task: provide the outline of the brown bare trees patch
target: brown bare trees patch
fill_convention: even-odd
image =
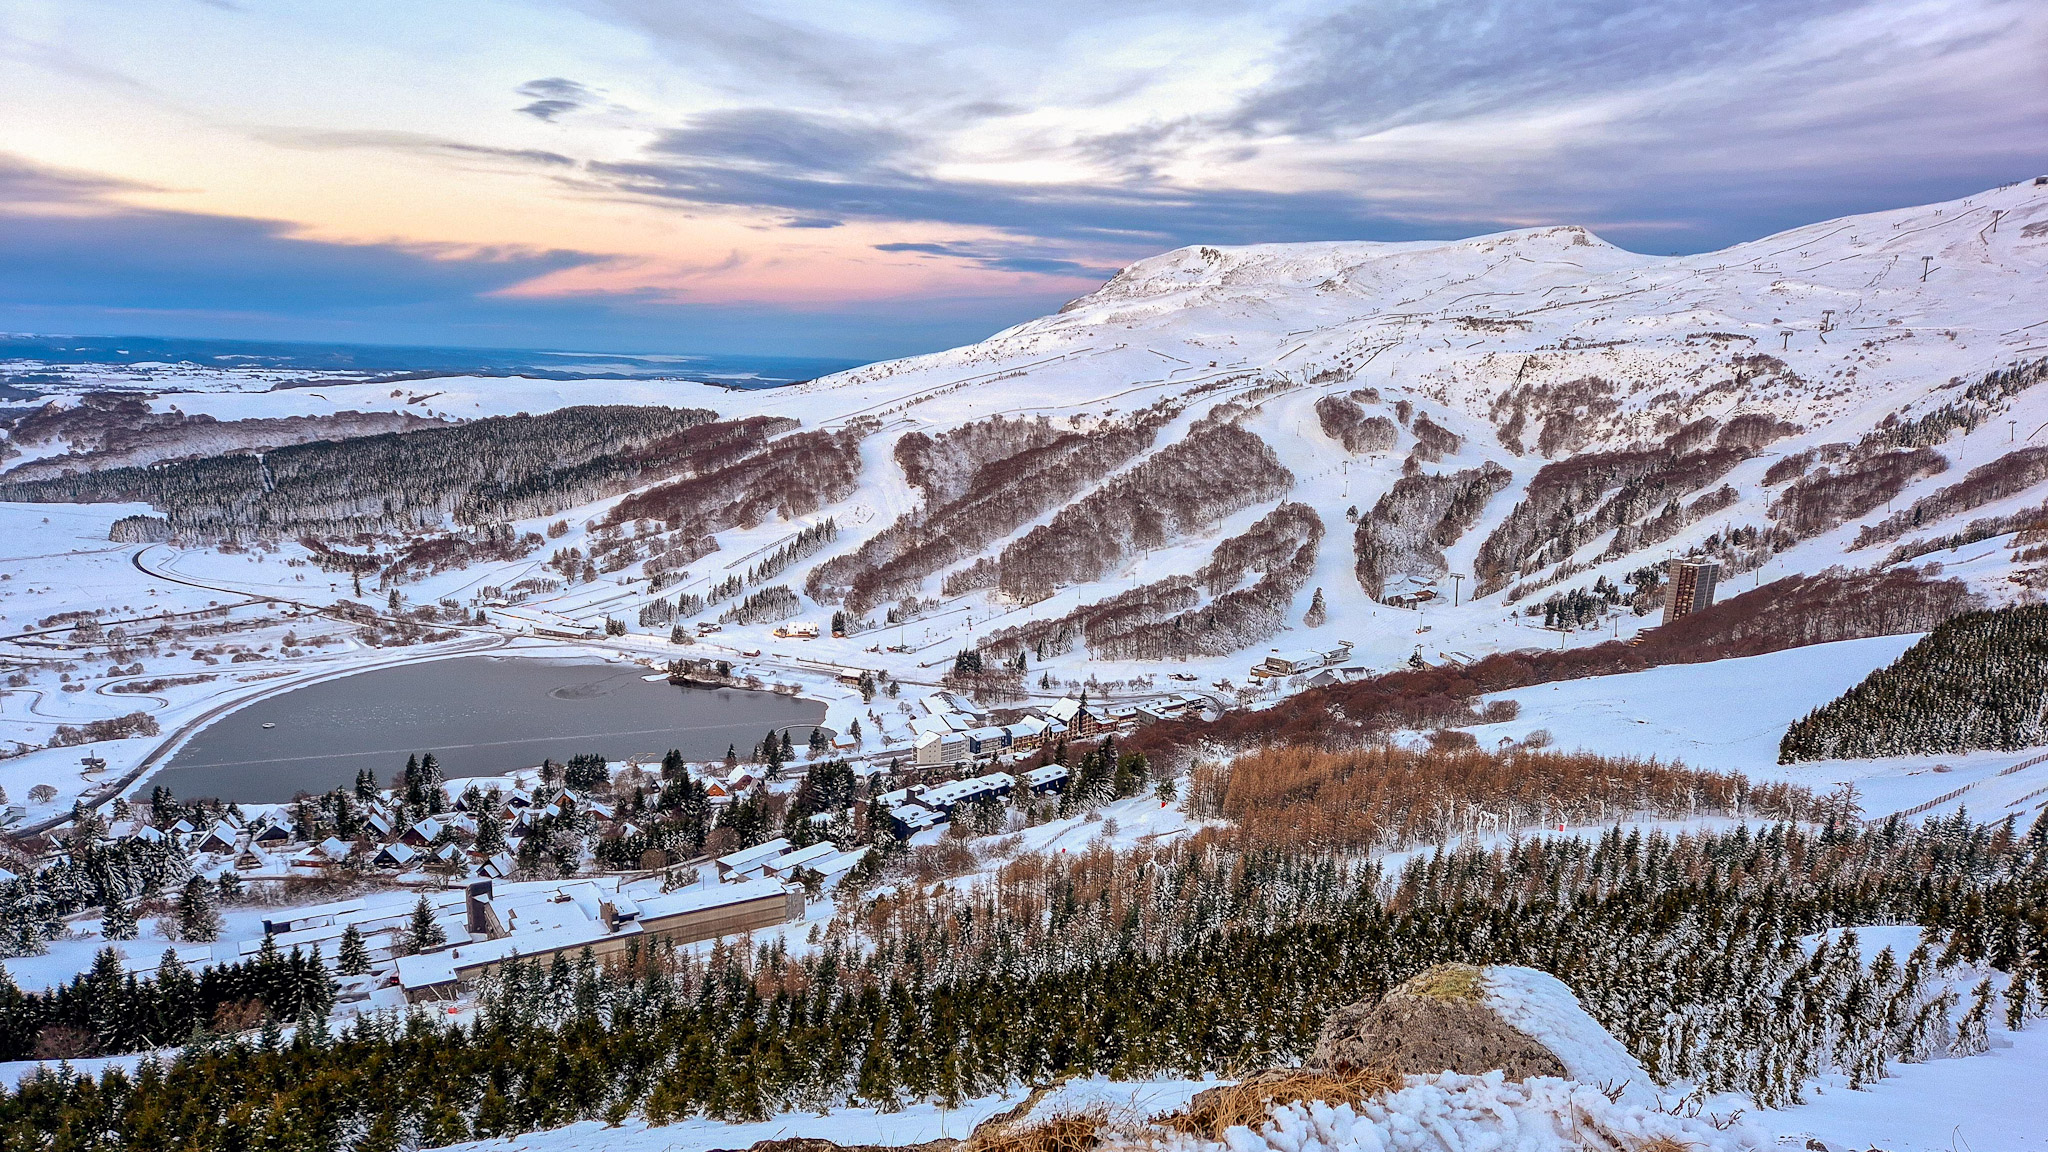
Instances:
[[[1360,455],[1388,452],[1395,446],[1399,435],[1395,423],[1387,417],[1369,415],[1359,401],[1360,392],[1327,395],[1316,400],[1315,409],[1323,433],[1343,445],[1347,452]]]
[[[1808,791],[1785,785],[1753,785],[1738,774],[1697,771],[1653,761],[1578,753],[1480,751],[1472,747],[1414,750],[1382,744],[1336,751],[1278,744],[1247,752],[1225,764],[1199,770],[1222,776],[1196,791],[1221,799],[1215,814],[1231,821],[1249,846],[1318,851],[1380,851],[1433,842],[1477,828],[1517,829],[1558,823],[1581,824],[1626,817],[1683,818],[1701,814],[1755,813],[1782,818],[1805,818],[1818,808]]]
[[[1944,487],[1875,524],[1862,527],[1853,543],[1854,549],[1895,539],[1914,529],[2028,490],[2048,479],[2048,447],[2027,447],[2010,452],[1970,471],[1963,480]]]
[[[619,503],[602,523],[615,530],[637,520],[662,521],[668,528],[668,537],[652,542],[658,558],[679,547],[686,553],[701,547],[701,537],[730,528],[755,526],[777,515],[787,519],[802,517],[853,492],[861,466],[859,443],[873,428],[858,424],[837,432],[816,431],[794,435],[769,444],[763,436],[749,443],[726,446],[719,466],[700,469],[695,475],[636,493]],[[606,532],[593,542],[593,554],[641,546],[637,540]]]
[[[1075,503],[1006,548],[996,563],[998,588],[1009,599],[1028,602],[1040,599],[1066,584],[1095,581],[1142,550],[1162,546],[1255,503],[1282,495],[1295,480],[1261,438],[1232,423],[1202,422],[1184,438]]]
[[[1804,539],[1829,531],[1886,503],[1916,479],[1946,471],[1948,461],[1928,447],[1867,453],[1853,453],[1838,467],[1820,466],[1789,485],[1770,508],[1770,515],[1796,539]]]
[[[1077,639],[1084,639],[1096,657],[1106,659],[1178,659],[1235,652],[1279,633],[1295,596],[1312,575],[1323,529],[1320,518],[1306,505],[1290,502],[1279,506],[1242,535],[1225,540],[1196,575],[1170,577],[1084,607],[1062,617],[998,631],[984,650],[1005,659],[1027,650],[1041,660],[1070,652]],[[1252,571],[1261,574],[1249,587],[1236,587]],[[1216,598],[1201,606],[1202,588]]]
[[[1068,500],[1151,445],[1171,411],[1159,407],[1090,431],[1060,433],[1044,440],[1048,427],[1036,421],[983,421],[931,438],[916,432],[909,448],[899,446],[898,459],[913,482],[926,489],[928,501],[849,553],[814,567],[805,590],[817,602],[844,602],[851,613],[864,613],[883,603],[918,592],[927,577],[979,553],[1043,512]],[[957,581],[954,592],[977,585],[978,575]]]

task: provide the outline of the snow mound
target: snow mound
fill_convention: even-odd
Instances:
[[[1179,1135],[1165,1143],[1170,1152],[1501,1152],[1579,1152],[1591,1148],[1633,1151],[1667,1140],[1697,1152],[1750,1152],[1767,1146],[1767,1138],[1745,1122],[1719,1129],[1704,1120],[1675,1116],[1610,1099],[1596,1087],[1548,1076],[1510,1083],[1499,1071],[1476,1076],[1449,1073],[1408,1079],[1408,1087],[1353,1107],[1312,1102],[1279,1108],[1265,1126],[1231,1128],[1220,1142]]]
[[[1484,999],[1504,1021],[1550,1050],[1563,1063],[1573,1080],[1600,1086],[1611,1091],[1619,1087],[1623,1101],[1647,1105],[1656,1103],[1653,1081],[1640,1063],[1602,1026],[1585,1011],[1570,988],[1554,976],[1532,968],[1512,966],[1489,966],[1483,970]]]

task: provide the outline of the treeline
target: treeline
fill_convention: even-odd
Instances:
[[[1278,634],[1297,593],[1312,575],[1324,528],[1319,517],[1306,504],[1283,503],[1243,533],[1219,543],[1210,561],[1192,576],[1173,576],[1078,609],[1059,618],[1003,629],[994,633],[980,650],[989,659],[1006,661],[1027,652],[1040,661],[1072,651],[1077,640],[1084,639],[1092,653],[1100,659],[1182,659],[1235,652]],[[1248,587],[1238,588],[1246,575],[1256,572],[1259,578]],[[1202,606],[1203,589],[1214,599]]]
[[[2048,711],[2048,606],[2027,605],[1960,614],[1942,623],[1885,667],[1876,670],[1841,696],[1794,722],[1781,740],[1779,763],[1826,759],[1852,759],[1993,749],[2011,751],[2048,743],[2043,714]]]
[[[1157,406],[1086,431],[1054,432],[1048,423],[993,419],[969,424],[934,437],[912,432],[898,442],[898,461],[926,493],[926,501],[850,553],[816,565],[808,579],[805,591],[819,603],[842,602],[849,613],[860,617],[890,601],[916,596],[929,576],[976,555],[1046,511],[1068,501],[1151,446],[1159,430],[1176,411],[1171,406]]]
[[[1475,560],[1476,596],[1485,596],[1552,564],[1568,560],[1579,548],[1611,528],[1640,547],[1659,541],[1680,527],[1688,515],[1675,502],[1717,480],[1789,426],[1743,417],[1721,425],[1707,417],[1676,430],[1661,447],[1583,454],[1548,464],[1531,480],[1523,498],[1484,541]]]
[[[861,469],[859,442],[874,430],[872,422],[858,421],[839,431],[798,433],[769,443],[765,427],[760,438],[734,447],[717,466],[699,468],[693,475],[627,496],[603,520],[604,531],[592,546],[604,565],[620,566],[645,552],[664,555],[650,539],[668,547],[691,546],[718,531],[756,526],[778,516],[788,521],[807,516],[853,492]],[[623,536],[624,526],[638,522],[660,522],[667,530],[648,539]]]
[[[1822,534],[1877,508],[1898,495],[1912,481],[1946,471],[1948,460],[1930,448],[1869,451],[1865,449],[1853,450],[1838,466],[1820,465],[1787,486],[1770,507],[1769,515],[1796,540]]]
[[[1359,519],[1354,536],[1357,575],[1363,589],[1376,601],[1382,598],[1387,583],[1405,575],[1434,581],[1449,571],[1443,549],[1454,543],[1477,522],[1488,500],[1511,483],[1511,473],[1489,460],[1478,467],[1447,474],[1415,474],[1401,477],[1382,495],[1369,513]]]
[[[793,617],[801,611],[801,601],[787,585],[774,585],[749,594],[740,603],[725,611],[718,617],[720,624],[737,624],[772,623]]]
[[[249,960],[205,967],[195,976],[168,951],[153,975],[128,974],[113,949],[102,949],[89,970],[46,992],[24,992],[0,972],[0,1060],[70,1059],[169,1047],[214,1034],[235,1034],[262,1024],[272,1028],[291,1021],[322,1030],[335,1001],[334,983],[320,957],[294,949],[286,955],[267,937],[261,950]]]
[[[1989,373],[1965,389],[1960,400],[1947,402],[1916,417],[1902,420],[1897,412],[1888,414],[1879,426],[1859,439],[1857,449],[1865,451],[1880,448],[1919,448],[1936,446],[1957,435],[1971,432],[1989,418],[1991,411],[2013,396],[2048,377],[2048,357],[2031,362],[2017,362],[2004,369]],[[1958,377],[1949,382],[1951,388],[1962,384]]]
[[[68,851],[49,864],[0,883],[0,956],[12,957],[44,954],[49,942],[66,932],[65,917],[90,908],[129,903],[168,891],[190,876],[190,866],[183,852],[169,844],[140,841],[97,842],[87,835],[75,837]]]
[[[794,564],[817,553],[836,541],[838,533],[835,520],[828,517],[819,523],[800,530],[792,540],[776,549],[766,557],[749,568],[746,580],[750,584],[761,583],[778,575]]]
[[[535,516],[609,496],[686,467],[696,442],[689,431],[716,419],[709,410],[632,406],[575,406],[536,416],[491,417],[454,426],[290,445],[259,455],[237,453],[145,467],[119,468],[43,480],[0,484],[0,500],[36,502],[147,502],[164,514],[173,533],[210,539],[307,532],[335,535],[417,531]]]
[[[59,724],[53,731],[49,741],[50,747],[63,747],[142,736],[146,737],[159,734],[160,728],[158,722],[146,712],[137,711],[119,716],[93,720],[77,726]]]
[[[849,1104],[889,1110],[922,1100],[953,1104],[977,1095],[1069,1076],[1187,1077],[1301,1060],[1325,1015],[1442,962],[1527,965],[1557,974],[1660,1082],[1687,1079],[1709,1092],[1742,1091],[1766,1108],[1796,1103],[1813,1077],[1837,1071],[1859,1086],[1882,1078],[1893,1064],[1982,1049],[1992,1015],[2015,1028],[2041,1012],[2048,884],[2048,824],[2024,834],[1953,820],[1918,829],[1833,822],[1815,832],[1788,825],[1671,837],[1613,830],[1596,841],[1548,838],[1419,857],[1395,874],[1297,842],[1290,852],[1249,848],[1213,833],[1128,852],[1097,850],[1019,859],[984,883],[859,902],[803,957],[775,948],[718,948],[705,960],[635,946],[608,968],[588,958],[507,965],[483,990],[475,1020],[362,1018],[335,1039],[301,1032],[287,1042],[197,1044],[129,1071],[42,1072],[0,1092],[0,1140],[11,1146],[77,1149],[278,1147],[377,1151],[506,1136],[580,1121],[665,1123],[697,1115],[740,1121]],[[1809,951],[1801,939],[1845,924],[1920,923],[1931,942],[1903,958],[1887,950],[1866,965],[1848,933]],[[2015,977],[2002,1000],[1986,979],[1962,997],[1942,979],[1959,962],[2000,968]]]
[[[1179,440],[1072,504],[1004,549],[995,561],[985,560],[947,580],[948,595],[973,587],[996,587],[1012,601],[1035,601],[1068,584],[1092,582],[1143,550],[1163,546],[1253,504],[1283,495],[1295,480],[1263,440],[1233,423],[1204,421]]]
[[[1480,696],[1561,680],[1633,672],[1662,664],[1691,663],[1762,654],[1815,643],[1924,631],[1955,614],[1982,606],[1980,601],[1960,579],[1933,579],[1911,568],[1869,573],[1838,570],[1788,577],[1719,602],[1711,608],[1640,635],[1635,643],[1615,641],[1566,650],[1544,649],[1496,653],[1468,663],[1402,669],[1348,683],[1304,690],[1263,709],[1229,711],[1214,720],[1168,720],[1146,726],[1133,738],[1143,750],[1159,759],[1184,759],[1200,747],[1249,748],[1268,741],[1340,748],[1397,730],[1481,723],[1475,703]]]
[[[2026,491],[2048,480],[2048,446],[2017,449],[1970,471],[1961,481],[1944,487],[1879,522],[1861,527],[1852,547],[1857,548],[1893,540],[1914,529]],[[1929,548],[1911,553],[1917,555],[1936,549]]]

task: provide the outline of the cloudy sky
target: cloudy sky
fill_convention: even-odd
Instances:
[[[1119,0],[127,0],[0,0],[0,330],[876,357],[960,343],[1057,306],[1133,259],[1185,243],[1456,237],[1513,227],[1573,221],[1640,252],[1701,251],[1831,215],[1950,198],[2048,169],[2048,5],[2039,0]]]

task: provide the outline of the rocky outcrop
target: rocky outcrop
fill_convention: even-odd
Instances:
[[[1447,1071],[1475,1074],[1496,1070],[1517,1081],[1536,1076],[1567,1076],[1566,1064],[1546,1046],[1507,1023],[1486,1000],[1482,969],[1461,965],[1442,965],[1407,981],[1376,1003],[1358,1003],[1341,1008],[1325,1021],[1308,1064],[1311,1069],[1341,1071],[1374,1068],[1405,1074],[1428,1074]]]

